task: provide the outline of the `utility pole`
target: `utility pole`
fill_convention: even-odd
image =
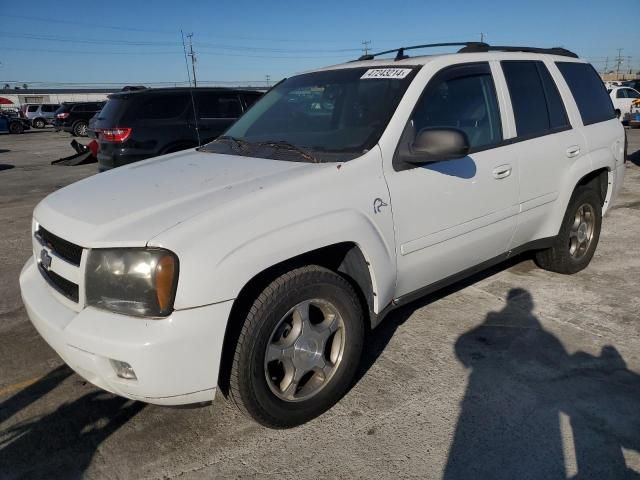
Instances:
[[[368,55],[370,50],[371,43],[373,43],[369,40],[367,40],[362,42],[363,47],[362,50],[364,55]]]
[[[483,43],[484,43],[484,34],[482,31],[480,34],[480,42]]]
[[[623,57],[621,56],[622,48],[617,48],[618,54],[615,60],[616,66],[616,80],[619,80],[619,75],[620,71],[623,61]]]
[[[270,87],[270,78],[271,78],[269,74],[267,74],[268,75],[265,75],[267,89],[268,88]]]
[[[605,65],[604,69],[603,74],[607,74],[608,72],[609,56],[607,56],[605,61]]]
[[[189,43],[190,53],[188,54],[191,59],[193,78],[194,87],[197,87],[196,73],[195,68],[196,57],[194,52],[193,49],[192,39],[193,37],[193,33],[191,33],[186,35],[189,39]]]

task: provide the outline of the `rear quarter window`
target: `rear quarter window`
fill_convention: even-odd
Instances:
[[[588,125],[612,119],[616,117],[611,100],[602,81],[596,71],[590,64],[570,62],[556,62],[557,66],[564,78],[577,104],[584,125]]]

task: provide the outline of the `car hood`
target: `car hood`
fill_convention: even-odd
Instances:
[[[283,161],[209,153],[188,150],[151,159],[98,174],[73,184],[51,194],[36,207],[33,218],[54,234],[87,248],[127,246],[144,246],[153,237],[201,213],[221,208],[237,199],[294,179],[328,165]]]

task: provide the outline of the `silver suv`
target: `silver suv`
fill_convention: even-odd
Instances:
[[[48,124],[52,124],[55,117],[55,111],[59,108],[60,104],[28,104],[23,107],[23,111],[27,119],[31,122],[32,126],[39,129],[43,128]]]

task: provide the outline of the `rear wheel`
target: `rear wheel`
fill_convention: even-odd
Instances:
[[[602,219],[601,202],[600,196],[593,186],[579,186],[575,191],[570,201],[559,233],[555,240],[554,245],[550,248],[536,253],[536,262],[541,268],[563,274],[573,274],[587,267],[594,255],[599,239]]]
[[[81,121],[74,123],[73,130],[73,134],[76,136],[86,137],[87,135],[87,123],[82,121]]]
[[[33,122],[33,127],[38,129],[42,129],[45,128],[46,124],[46,122],[42,119],[35,119]]]
[[[24,131],[24,127],[21,122],[17,121],[10,123],[9,128],[10,133],[15,134],[22,134]]]
[[[255,300],[244,322],[235,350],[231,372],[229,394],[239,409],[263,425],[275,428],[286,428],[299,425],[321,414],[334,404],[345,394],[352,382],[359,363],[364,337],[363,312],[356,293],[346,280],[330,270],[317,266],[305,266],[291,271],[275,279]]]

